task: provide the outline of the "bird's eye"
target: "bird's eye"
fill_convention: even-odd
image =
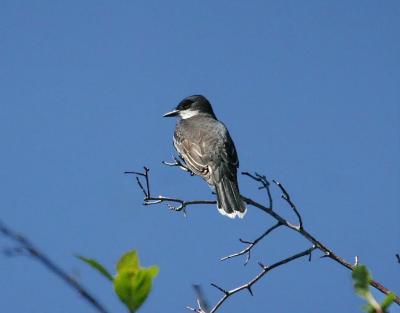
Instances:
[[[186,101],[181,104],[181,109],[184,110],[188,109],[191,105],[192,103],[192,101]]]

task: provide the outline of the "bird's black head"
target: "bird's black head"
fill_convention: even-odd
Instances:
[[[200,114],[210,115],[215,118],[215,115],[212,108],[210,103],[204,96],[200,95],[193,95],[183,99],[178,105],[175,110],[172,111],[165,114],[164,117],[178,116],[179,115],[182,119],[186,119],[194,116]]]

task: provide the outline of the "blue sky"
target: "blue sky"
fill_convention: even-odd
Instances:
[[[122,174],[126,170],[139,170],[144,165],[151,167],[153,193],[189,199],[208,199],[212,197],[206,184],[200,179],[161,165],[161,161],[171,158],[174,121],[161,118],[185,96],[202,93],[209,98],[218,117],[227,124],[238,150],[242,170],[261,172],[284,183],[302,213],[306,229],[336,252],[351,261],[357,256],[370,267],[375,278],[400,293],[400,268],[394,256],[400,252],[400,162],[400,69],[400,3],[396,1],[154,1],[28,1],[2,0],[0,5],[0,139],[3,148],[0,157],[0,219],[25,234],[96,295],[111,312],[124,312],[124,308],[115,297],[106,280],[72,257],[77,253],[98,259],[111,269],[124,250],[138,249],[143,265],[159,264],[160,270],[152,294],[141,312],[184,312],[187,305],[195,305],[192,283],[201,284],[213,304],[221,294],[209,285],[211,281],[227,288],[233,288],[247,281],[259,271],[257,261],[269,264],[310,246],[302,238],[286,230],[278,230],[255,250],[249,265],[243,267],[241,258],[222,264],[218,258],[242,248],[237,238],[254,239],[274,222],[252,207],[244,220],[231,220],[218,214],[215,206],[191,207],[187,218],[168,211],[165,206],[142,207],[142,197],[133,179]],[[362,302],[352,291],[350,272],[331,261],[315,257],[311,263],[301,260],[272,272],[254,287],[254,298],[244,292],[229,300],[220,312],[318,312],[359,311]],[[6,312],[92,312],[92,308],[60,281],[37,263],[23,257],[10,258],[0,257],[0,307]],[[247,178],[239,177],[242,194],[265,202],[265,195]],[[277,201],[277,211],[291,219],[295,217],[284,203]],[[6,247],[10,244],[0,238],[0,247]]]

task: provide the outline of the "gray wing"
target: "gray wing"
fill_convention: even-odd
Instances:
[[[230,136],[227,130],[224,137],[223,135],[221,142],[217,143],[217,147],[215,147],[215,151],[218,151],[218,153],[213,159],[213,163],[215,164],[214,173],[214,178],[218,183],[222,177],[226,176],[232,181],[236,182],[237,176],[237,169],[239,166],[239,162],[238,157],[234,143]]]
[[[237,153],[233,142],[225,126],[221,122],[217,122],[208,126],[202,125],[200,127],[192,128],[188,131],[183,123],[179,129],[176,129],[174,136],[174,144],[175,148],[191,170],[196,174],[203,177],[208,183],[213,184],[220,181],[222,177],[227,175],[231,181],[236,181],[236,174],[239,163]],[[213,181],[210,180],[210,172],[213,171]]]
[[[178,131],[174,132],[173,142],[174,146],[181,158],[183,159],[190,170],[197,175],[202,176],[208,176],[209,172],[207,161],[204,157],[202,152],[201,145],[197,142],[189,139],[184,136]]]

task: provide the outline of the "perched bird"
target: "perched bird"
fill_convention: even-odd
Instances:
[[[180,117],[175,129],[173,140],[174,146],[180,156],[185,162],[188,168],[195,174],[203,178],[216,193],[217,197],[217,206],[220,213],[231,218],[238,216],[242,219],[246,212],[246,206],[240,195],[237,179],[237,169],[239,166],[238,156],[233,142],[225,125],[219,121],[214,113],[210,103],[203,95],[193,95],[182,100],[174,110],[165,114],[164,117],[171,117],[176,116]]]

